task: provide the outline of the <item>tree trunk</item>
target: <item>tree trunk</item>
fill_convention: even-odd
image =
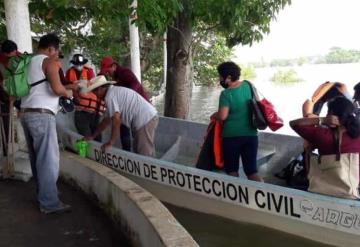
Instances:
[[[7,34],[7,38],[13,41],[17,44],[19,51],[24,52],[32,53],[32,43],[30,25],[29,11],[28,6],[29,0],[4,0],[5,11],[6,21]]]
[[[174,26],[169,26],[167,33],[167,78],[165,98],[165,106],[164,115],[170,117],[186,119],[188,117],[189,109],[189,105],[192,86],[192,63],[191,44],[192,34],[191,19],[184,3],[184,10],[179,14],[174,23]]]
[[[137,5],[137,0],[133,0],[131,6],[132,7],[136,9],[131,13],[131,14],[129,18],[129,31],[130,41],[131,61],[131,69],[136,76],[139,81],[140,83],[141,81],[141,74],[140,57],[139,36],[138,28],[136,24],[131,22],[136,21],[137,17],[137,9],[136,11]]]

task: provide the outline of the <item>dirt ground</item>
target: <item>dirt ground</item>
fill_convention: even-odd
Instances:
[[[70,186],[60,182],[58,186],[61,200],[66,203],[72,205],[72,211],[68,213],[53,215],[47,215],[40,213],[35,196],[35,184],[33,180],[26,183],[20,181],[8,180],[0,180],[0,246],[23,247],[50,247],[83,247],[130,246],[107,216],[90,200],[82,192],[78,191]]]

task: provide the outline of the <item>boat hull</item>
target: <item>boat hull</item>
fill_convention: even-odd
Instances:
[[[158,139],[160,155],[168,160],[152,158],[124,151],[117,148],[112,148],[105,153],[101,152],[100,143],[90,142],[87,157],[115,170],[128,177],[155,195],[162,201],[181,207],[213,215],[224,217],[232,220],[257,224],[324,243],[340,246],[357,246],[360,239],[360,202],[353,200],[347,200],[291,189],[276,185],[251,181],[232,177],[217,173],[197,169],[191,166],[190,162],[186,165],[174,163],[169,160],[175,160],[184,153],[196,153],[202,140],[199,136],[204,137],[206,126],[196,123],[191,127],[192,122],[161,118],[157,138],[163,138],[163,143]],[[278,146],[286,146],[275,151],[275,155],[263,166],[265,173],[270,177],[271,172],[276,168],[276,162],[291,156],[286,150],[294,146],[298,147],[301,142],[297,138],[267,134],[265,140],[270,141],[279,138],[287,139],[290,143],[279,143]],[[73,149],[75,143],[80,137],[69,124],[69,122],[58,118],[58,130],[62,144],[66,147]],[[199,143],[192,147],[189,143]],[[187,126],[181,128],[186,122]],[[284,151],[281,155],[279,150]],[[204,132],[200,133],[202,127]],[[191,137],[186,139],[186,135]],[[178,148],[173,147],[178,144]]]

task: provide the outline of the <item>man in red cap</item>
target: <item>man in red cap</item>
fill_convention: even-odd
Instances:
[[[100,73],[101,75],[110,76],[113,80],[117,82],[115,85],[117,86],[121,86],[129,88],[137,92],[138,93],[149,102],[150,102],[146,92],[145,91],[143,87],[135,75],[131,70],[125,67],[120,66],[111,56],[107,56],[102,59],[101,64],[101,68]]]
[[[100,66],[100,75],[110,76],[112,80],[117,82],[114,86],[120,86],[125,87],[131,89],[135,91],[143,97],[146,101],[150,102],[148,97],[143,87],[139,81],[134,73],[129,69],[125,67],[120,66],[111,56],[107,56],[102,59]],[[121,135],[121,141],[123,149],[129,151],[131,150],[131,140],[130,129],[124,125],[121,125],[120,131]]]

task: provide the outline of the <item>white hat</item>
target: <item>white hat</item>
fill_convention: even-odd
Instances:
[[[94,78],[90,80],[90,82],[89,86],[81,88],[81,92],[86,93],[90,92],[99,87],[108,84],[114,84],[117,82],[115,81],[107,81],[105,76],[101,75],[101,76],[94,77]]]

